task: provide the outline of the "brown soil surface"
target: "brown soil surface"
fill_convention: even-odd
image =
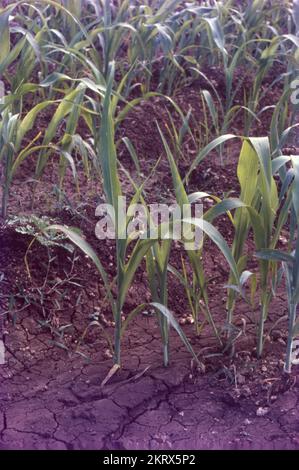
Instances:
[[[0,448],[11,449],[299,449],[298,365],[289,378],[282,374],[286,338],[284,322],[274,328],[266,342],[264,359],[258,361],[254,355],[255,323],[259,310],[239,301],[236,308],[236,326],[240,335],[233,358],[221,353],[209,327],[205,327],[201,336],[196,338],[193,325],[188,324],[189,312],[184,290],[173,277],[169,277],[169,304],[178,319],[186,319],[184,329],[203,365],[196,368],[176,333],[171,333],[171,364],[167,369],[162,366],[161,344],[157,321],[151,314],[141,315],[131,324],[123,341],[122,367],[103,388],[100,384],[113,364],[107,344],[99,328],[93,328],[88,331],[82,344],[78,344],[94,313],[98,312],[99,320],[109,334],[113,334],[111,313],[105,300],[101,282],[92,263],[78,252],[71,256],[62,249],[53,249],[50,265],[47,250],[36,243],[28,254],[30,278],[23,259],[30,239],[3,226],[0,231],[0,305],[3,312],[8,312],[3,327],[8,362],[0,368]],[[76,195],[72,178],[68,172],[64,190],[69,201],[59,206],[53,194],[56,162],[54,158],[36,192],[35,213],[54,217],[61,222],[81,227],[88,241],[94,246],[110,275],[114,275],[114,242],[99,242],[94,235],[96,203],[101,199],[101,187],[80,175],[81,196]],[[138,153],[143,174],[147,175],[160,154],[162,149],[155,123],[156,118],[163,129],[169,121],[167,111],[172,107],[161,98],[156,98],[137,107],[121,125],[117,135],[130,137]],[[218,153],[212,153],[191,176],[188,191],[207,191],[222,197],[229,190],[233,196],[239,192],[235,169],[240,145],[235,143],[225,147],[225,164],[221,168]],[[212,312],[217,323],[223,323],[225,316],[225,286],[228,270],[226,264],[213,244],[207,241],[204,256]],[[14,183],[10,204],[10,214],[30,213],[33,161],[25,163]],[[173,200],[171,179],[166,159],[162,158],[146,190],[148,201]],[[141,302],[150,300],[146,277],[139,269],[124,308],[124,316]],[[192,104],[196,118],[201,120],[200,100],[196,98],[204,84],[197,82],[179,91],[175,98],[186,113]],[[283,293],[272,302],[265,330],[270,331],[275,322],[286,313],[286,302]],[[195,150],[187,137],[184,146],[184,159],[179,163],[182,176],[194,157]],[[234,232],[227,219],[223,217],[216,222],[219,229],[230,243]],[[120,160],[137,179],[131,158],[120,145]],[[175,244],[169,261],[175,266],[180,267],[181,250]],[[270,122],[265,119],[254,129],[257,135],[266,134]],[[121,183],[126,196],[133,191],[124,175]],[[277,87],[268,99],[270,104],[277,101],[281,90]],[[218,71],[210,70],[209,76],[219,81],[218,87],[221,91],[221,77]],[[48,118],[44,114],[39,123],[40,130],[46,127]],[[241,130],[243,123],[237,122],[235,126]],[[248,250],[252,250],[252,242],[248,239]]]

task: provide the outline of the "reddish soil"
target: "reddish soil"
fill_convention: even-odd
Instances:
[[[99,321],[109,334],[113,334],[112,320],[99,277],[91,262],[78,252],[73,256],[62,249],[52,250],[50,265],[47,250],[36,243],[29,252],[30,278],[23,262],[30,239],[3,226],[0,231],[0,306],[5,315],[3,327],[7,363],[0,367],[0,448],[9,449],[299,449],[298,365],[289,378],[282,374],[286,338],[284,322],[274,328],[266,342],[264,359],[258,362],[254,355],[255,323],[259,310],[239,301],[236,308],[236,327],[241,334],[235,345],[234,357],[222,354],[207,326],[199,338],[195,335],[184,290],[170,274],[169,280],[170,306],[180,321],[202,363],[202,368],[195,367],[177,335],[171,332],[171,364],[166,370],[163,366],[158,324],[151,314],[141,315],[131,324],[123,341],[122,369],[102,388],[101,383],[113,364],[100,328],[91,328],[78,348],[78,343],[94,312],[98,312]],[[55,179],[55,159],[36,191],[35,213],[49,215],[64,223],[81,227],[88,241],[94,246],[110,275],[114,275],[114,242],[99,242],[94,235],[95,220],[94,211],[101,194],[100,186],[80,175],[81,197],[76,194],[70,173],[63,187],[69,201],[59,206],[52,192]],[[166,109],[172,110],[161,97],[136,107],[121,125],[117,135],[130,137],[138,153],[143,174],[147,175],[162,151],[155,123],[156,118],[164,130],[169,119]],[[212,153],[191,176],[188,191],[205,190],[222,197],[227,191],[239,192],[235,168],[240,144],[229,144],[225,150],[225,166],[220,168],[218,153]],[[227,265],[211,242],[207,242],[204,256],[211,307],[216,323],[223,323],[225,316],[225,290],[222,286],[227,282]],[[14,183],[10,204],[10,214],[30,214],[32,162],[26,162]],[[148,201],[173,200],[171,179],[166,159],[162,158],[146,190]],[[124,316],[141,302],[150,300],[146,277],[139,269],[124,308]],[[175,98],[186,113],[192,104],[196,118],[200,121],[202,113],[197,95],[204,84],[197,82],[179,91]],[[269,332],[276,320],[286,314],[286,299],[282,293],[272,302],[266,328]],[[180,172],[184,174],[196,152],[188,138],[184,143],[184,158],[180,163]],[[226,218],[220,218],[217,225],[230,243],[233,232]],[[129,156],[121,145],[119,158],[135,178],[136,174]],[[170,260],[173,265],[180,267],[181,250],[175,244]],[[266,134],[270,123],[265,120],[254,131],[260,135]],[[133,189],[123,175],[122,184],[125,195],[129,195]],[[210,77],[219,81],[218,87],[221,91],[221,77],[217,71],[210,71]],[[278,86],[274,91],[277,95],[268,97],[270,103],[276,102],[280,92]],[[47,116],[42,116],[39,126],[42,130],[47,124]],[[247,248],[252,251],[252,243],[249,239]],[[235,126],[242,129],[242,122],[236,122]]]

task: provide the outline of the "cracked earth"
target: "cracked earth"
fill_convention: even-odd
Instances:
[[[263,361],[257,361],[254,352],[255,324],[253,316],[258,314],[258,306],[252,314],[244,303],[238,304],[236,324],[241,328],[246,324],[246,329],[236,343],[234,357],[222,356],[208,326],[201,337],[194,336],[194,325],[185,323],[184,330],[204,366],[196,369],[175,331],[171,335],[171,365],[166,369],[162,366],[161,340],[157,321],[152,315],[141,315],[131,324],[122,342],[122,368],[101,388],[101,384],[113,364],[107,350],[107,345],[99,329],[90,329],[79,349],[81,355],[76,353],[78,342],[90,321],[90,313],[98,309],[106,314],[102,317],[107,334],[113,335],[113,325],[106,321],[111,315],[106,309],[98,278],[92,266],[81,257],[75,267],[76,281],[82,287],[75,287],[63,278],[68,268],[63,250],[56,252],[57,259],[52,267],[48,285],[44,289],[44,302],[42,306],[37,287],[45,277],[46,269],[43,265],[45,253],[37,244],[30,256],[31,280],[27,279],[25,270],[20,263],[28,246],[28,239],[4,231],[1,238],[0,266],[6,272],[1,291],[9,299],[13,284],[15,293],[21,292],[31,302],[3,324],[7,363],[0,365],[0,449],[191,449],[299,449],[299,395],[298,366],[294,366],[291,377],[285,378],[282,373],[285,350],[286,330],[273,330],[270,341],[266,341]],[[211,284],[211,306],[216,318],[223,319],[225,314],[220,281],[226,274],[224,262],[216,258],[215,248],[206,251],[209,276],[215,279]],[[185,321],[186,302],[182,288],[171,280],[170,307]],[[129,294],[125,314],[147,296],[146,280],[141,272],[136,278],[136,286]],[[285,298],[278,296],[273,304],[266,326],[268,330],[286,311]],[[55,333],[67,325],[71,325],[60,340]],[[64,282],[64,291],[55,291],[52,286]],[[98,245],[97,250],[106,254],[110,247]],[[41,322],[45,312],[48,316]]]
[[[299,449],[299,405],[298,387],[295,374],[285,390],[274,389],[269,393],[248,393],[248,383],[233,385],[211,370],[203,374],[191,367],[189,356],[177,342],[172,355],[172,365],[167,369],[160,366],[161,358],[159,347],[157,325],[152,324],[153,337],[149,333],[140,320],[135,326],[135,336],[126,339],[131,345],[132,355],[124,354],[124,367],[102,388],[101,383],[111,365],[111,360],[102,360],[98,352],[89,363],[78,356],[72,357],[54,346],[42,345],[45,338],[39,337],[31,348],[7,355],[8,363],[0,368],[0,448],[8,449]],[[21,340],[24,326],[34,328],[34,321],[28,318],[12,334],[8,344]],[[138,343],[137,336],[142,334],[143,344]],[[271,364],[271,355],[263,364]],[[273,400],[269,398],[272,393],[276,393]],[[174,335],[171,341],[177,341]]]

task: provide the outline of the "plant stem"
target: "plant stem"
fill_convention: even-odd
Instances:
[[[8,189],[7,185],[4,184],[3,186],[2,199],[2,207],[1,214],[4,220],[6,218],[7,214],[7,209],[8,193]]]
[[[162,320],[161,318],[162,323],[163,339],[163,356],[164,366],[167,367],[169,363],[169,326],[168,319],[163,316]],[[162,304],[166,306],[167,307],[168,300],[167,291],[167,276],[165,276],[163,280],[162,287]]]
[[[117,309],[117,314],[115,320],[114,341],[114,364],[116,364],[120,366],[121,358],[121,311]]]
[[[257,358],[261,358],[263,352],[264,340],[264,324],[267,317],[269,304],[270,297],[265,292],[262,297],[262,303],[260,317],[258,329],[257,346]]]
[[[284,369],[286,373],[291,373],[292,357],[293,333],[294,324],[295,324],[297,305],[292,302],[291,302],[289,308],[289,322],[288,337],[287,344],[286,357],[286,361]]]
[[[163,346],[163,362],[165,367],[168,367],[169,363],[169,337],[168,332],[165,338],[164,337]],[[168,324],[167,327],[168,329]]]
[[[9,166],[10,160],[8,155],[4,155],[4,171],[2,189],[2,210],[1,212],[4,220],[7,216],[7,211],[9,192],[10,183],[9,178]]]

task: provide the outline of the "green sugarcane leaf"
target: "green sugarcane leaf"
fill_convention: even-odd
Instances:
[[[184,344],[188,350],[192,355],[196,361],[197,362],[199,362],[197,357],[193,349],[184,332],[176,320],[172,313],[168,308],[161,304],[156,302],[151,302],[153,303],[148,304],[155,308],[156,311],[166,317],[169,323],[176,331],[180,337]]]
[[[18,128],[16,142],[16,148],[19,149],[23,138],[27,132],[29,132],[33,127],[36,119],[39,113],[49,106],[58,102],[57,101],[49,100],[48,100],[38,104],[28,112],[22,121],[19,127]]]
[[[212,119],[213,125],[216,130],[218,129],[218,113],[214,103],[214,101],[211,94],[208,90],[203,90],[202,93],[209,109]]]
[[[52,231],[50,230],[61,232],[68,237],[71,242],[72,242],[93,261],[99,272],[104,283],[106,289],[107,295],[113,307],[115,302],[112,295],[108,278],[107,274],[103,266],[96,253],[89,243],[75,231],[66,226],[56,224],[52,224],[44,230],[48,231]]]
[[[146,239],[146,240],[139,239],[135,245],[135,246],[129,260],[124,267],[119,284],[119,302],[121,307],[122,307],[126,297],[126,295],[135,275],[136,271],[140,265],[149,249],[157,240]]]
[[[225,43],[224,39],[225,39],[221,24],[218,17],[213,18],[203,17],[203,20],[208,23],[212,36],[212,38],[216,45],[222,53],[226,56],[227,54],[224,43]]]
[[[257,252],[256,251],[256,256],[259,258],[264,259],[270,261],[284,262],[288,264],[293,265],[295,259],[293,255],[277,250],[271,249],[264,249]]]
[[[7,67],[16,60],[22,51],[26,42],[26,37],[24,37],[19,41],[18,41],[16,45],[11,49],[7,55],[3,56],[2,61],[0,56],[0,77],[4,72]],[[1,57],[2,50],[2,46],[0,49],[0,55]],[[2,41],[1,30],[0,32],[1,41]]]
[[[9,16],[10,16],[13,9],[13,7],[10,7],[10,8],[0,11],[0,36],[1,40],[0,55],[0,65],[6,59],[10,52],[10,41],[9,20]]]
[[[218,137],[211,142],[200,151],[195,158],[186,174],[185,178],[183,180],[184,183],[189,177],[192,172],[204,159],[212,150],[228,141],[229,140],[234,139],[239,137],[233,134],[225,134],[225,135]]]
[[[205,220],[201,219],[202,220],[194,219],[183,219],[183,222],[189,224],[194,225],[203,230],[208,236],[218,247],[224,256],[228,263],[232,272],[234,275],[237,282],[239,283],[239,275],[237,266],[234,258],[230,249],[227,244],[225,240],[220,233],[215,227]]]
[[[225,199],[215,205],[205,212],[204,217],[204,219],[211,223],[218,216],[235,209],[243,207],[246,207],[246,204],[239,199],[235,198],[230,198],[232,199]]]
[[[114,141],[114,123],[111,108],[111,98],[114,75],[114,63],[112,63],[107,84],[107,88],[104,100],[103,107],[100,134],[100,142],[99,155],[103,178],[104,189],[108,203],[112,204],[115,209],[118,207],[118,197],[121,196],[121,188],[117,171],[117,158],[116,149]]]

